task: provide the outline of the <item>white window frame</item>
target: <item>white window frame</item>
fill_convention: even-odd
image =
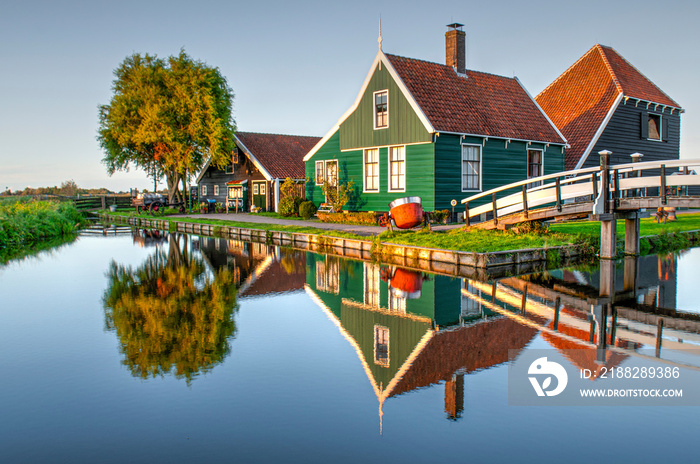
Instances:
[[[400,295],[398,291],[389,286],[388,305],[388,309],[390,312],[406,314],[406,298]]]
[[[202,185],[201,188],[201,196],[203,197],[207,195],[207,185]]]
[[[363,193],[380,193],[380,152],[378,147],[373,149],[367,149],[363,150]],[[367,156],[368,152],[376,152],[376,162],[371,163],[376,166],[376,189],[369,189],[367,186],[368,182],[367,171]]]
[[[317,290],[335,294],[339,294],[339,261],[337,258],[333,259],[333,257],[326,256],[325,261],[316,261],[316,286]]]
[[[460,161],[461,165],[460,186],[462,192],[482,192],[483,174],[483,148],[481,144],[475,144],[463,143],[461,146]],[[479,163],[478,184],[479,184],[477,188],[466,188],[464,184],[465,172],[464,147],[468,147],[474,147],[478,148],[479,158]]]
[[[232,174],[235,172],[233,164],[230,164],[225,167],[225,174]]]
[[[389,94],[388,89],[384,89],[374,92],[373,93],[372,104],[373,122],[373,126],[374,130],[378,130],[387,129],[389,126]],[[386,114],[385,118],[386,124],[381,126],[377,126],[377,115],[378,115],[376,102],[376,98],[378,94],[383,94],[386,93]]]
[[[379,325],[375,325],[373,330],[374,336],[374,362],[378,365],[384,367],[390,367],[390,332],[389,328]],[[377,349],[380,339],[380,335],[384,342],[385,340],[386,350],[386,358],[379,358],[378,355],[379,354]]]
[[[387,151],[388,169],[388,192],[406,192],[406,186],[407,180],[406,171],[407,167],[406,146],[395,146],[389,147]],[[402,175],[403,179],[403,188],[392,188],[392,183],[393,179],[392,172],[392,161],[391,157],[393,148],[394,149],[398,150],[403,148],[403,171]]]
[[[374,308],[380,308],[380,297],[381,293],[380,288],[380,268],[378,264],[365,262],[363,268],[363,303],[368,306]]]
[[[336,167],[335,172],[335,185],[330,184],[331,187],[335,186],[337,189],[339,186],[339,164],[337,159],[328,159],[330,160],[325,160],[324,169],[324,182],[328,181],[329,178],[328,173],[328,165],[331,164],[335,163]]]
[[[654,141],[663,141],[663,115],[655,113],[647,113],[647,140]],[[658,133],[659,137],[657,138],[652,137],[648,127],[649,123],[652,118],[658,118]]]
[[[259,184],[259,195],[266,195],[266,183],[263,182]]]
[[[324,184],[325,180],[325,161],[321,160],[322,161],[316,161],[315,164],[315,182],[317,186],[321,186]],[[321,175],[319,178],[319,166],[321,170]],[[319,181],[320,178],[320,183]]]
[[[259,195],[259,190],[258,183],[254,182],[253,185],[253,195]]]
[[[463,292],[461,293],[460,312],[460,319],[472,319],[476,316],[483,315],[483,308],[481,302],[472,299]],[[479,297],[481,297],[482,293],[480,289],[472,285],[470,280],[466,279],[462,279],[462,289]]]
[[[214,196],[218,196],[219,194],[219,185],[217,184],[215,184],[213,188],[214,194]]]

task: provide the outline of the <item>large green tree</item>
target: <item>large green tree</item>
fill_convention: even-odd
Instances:
[[[200,61],[193,60],[182,49],[178,56],[172,56],[165,60],[149,55],[134,54],[126,58],[114,72],[113,95],[109,104],[99,106],[99,123],[98,140],[105,153],[103,161],[110,175],[119,170],[128,170],[131,165],[142,169],[155,179],[166,177],[170,202],[179,201],[179,185],[187,175],[192,176],[201,169],[209,157],[211,164],[222,168],[230,163],[235,125],[232,116],[233,92],[217,68],[213,68]]]

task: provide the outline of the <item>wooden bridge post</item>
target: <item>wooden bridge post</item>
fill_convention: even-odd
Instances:
[[[601,222],[600,253],[600,258],[605,259],[614,259],[617,253],[616,246],[617,235],[616,234],[616,221],[614,215],[608,214],[600,218]]]
[[[497,203],[496,193],[492,193],[492,198],[493,219],[494,224],[497,225],[498,223]]]
[[[469,207],[469,202],[465,202],[465,223],[468,228],[470,226]]]
[[[640,220],[638,212],[631,212],[625,219],[625,249],[624,251],[625,255],[638,255],[640,251]]]
[[[662,206],[667,204],[667,198],[666,177],[666,173],[665,166],[663,163],[660,167],[660,192],[661,202]]]
[[[611,214],[610,201],[610,185],[609,160],[612,152],[606,150],[599,152],[600,157],[601,177],[601,189],[594,208],[594,212],[601,222],[600,253],[600,258],[607,259],[612,259],[616,257],[616,220],[614,214]]]

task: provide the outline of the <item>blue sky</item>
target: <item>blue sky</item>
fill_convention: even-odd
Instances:
[[[700,15],[700,2],[671,0],[665,3],[642,0],[569,2],[555,1],[493,1],[489,2],[357,0],[353,2],[305,1],[119,1],[3,1],[0,6],[0,189],[48,186],[73,178],[81,187],[106,187],[117,190],[152,186],[143,173],[134,170],[109,177],[100,161],[103,155],[95,138],[98,124],[97,107],[110,101],[112,72],[126,56],[136,52],[168,57],[183,48],[191,56],[219,68],[234,91],[234,116],[239,130],[323,136],[353,102],[376,53],[378,21],[381,14],[384,52],[443,63],[445,24],[463,22],[467,36],[467,67],[472,69],[519,78],[533,97],[597,42],[611,46],[687,110],[682,117],[681,158],[700,158],[700,94],[696,83],[700,68],[700,32],[696,23]]]

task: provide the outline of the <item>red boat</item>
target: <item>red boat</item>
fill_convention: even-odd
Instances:
[[[417,226],[424,222],[424,215],[422,207],[421,197],[406,197],[394,200],[389,204],[390,212],[380,218],[380,225],[385,226],[390,225],[390,221],[393,220],[397,227],[401,229],[409,229]]]

